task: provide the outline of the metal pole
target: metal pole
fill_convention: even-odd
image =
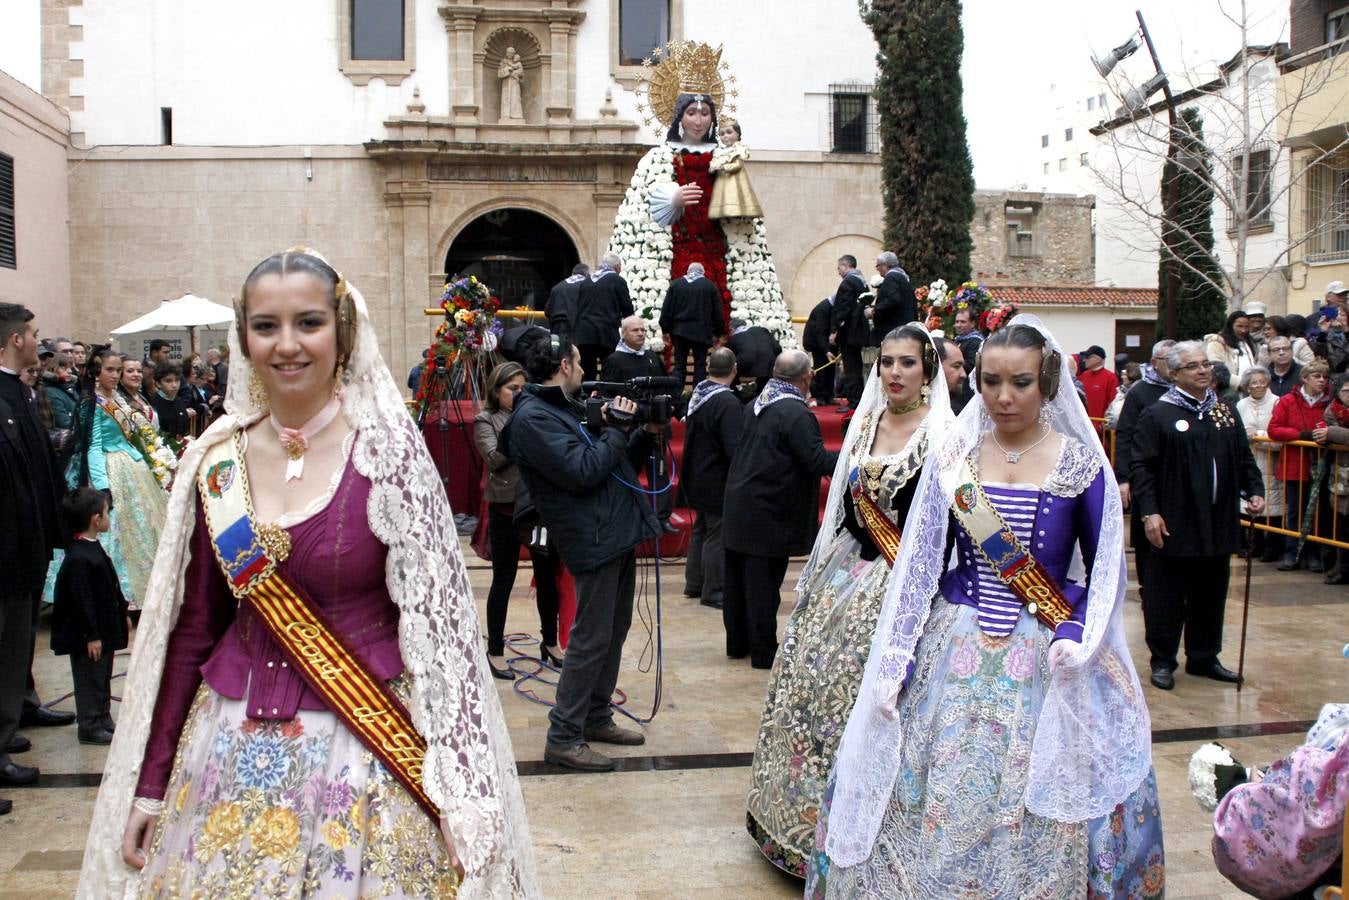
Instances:
[[[1253,560],[1253,545],[1255,518],[1253,514],[1250,519],[1252,528],[1247,529],[1246,561],[1244,585],[1242,620],[1237,674],[1238,678],[1236,689],[1240,693],[1244,683],[1244,661],[1245,657]]]
[[[1166,338],[1174,340],[1178,338],[1179,267],[1178,253],[1175,245],[1177,190],[1178,171],[1175,162],[1179,134],[1175,101],[1167,79],[1162,84],[1169,120],[1167,164],[1172,174],[1165,181],[1163,195],[1163,215],[1162,235],[1165,256]],[[1164,74],[1160,61],[1140,10],[1135,10],[1143,38],[1158,75]]]

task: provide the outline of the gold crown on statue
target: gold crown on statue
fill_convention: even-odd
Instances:
[[[716,105],[719,116],[733,112],[738,92],[735,87],[735,79],[722,59],[722,47],[713,48],[707,44],[693,41],[675,40],[653,50],[652,55],[643,61],[642,83],[645,87],[645,97],[639,97],[638,108],[645,123],[663,137],[667,128],[671,125],[679,94],[691,94],[707,97]]]

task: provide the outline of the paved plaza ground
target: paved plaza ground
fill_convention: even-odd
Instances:
[[[761,858],[744,830],[744,800],[767,674],[725,657],[720,614],[682,596],[682,564],[663,565],[664,701],[642,747],[604,749],[622,757],[618,773],[597,775],[567,774],[542,762],[547,709],[518,695],[510,684],[497,681],[514,743],[545,893],[553,898],[748,898],[800,896],[800,884],[779,874]],[[1191,800],[1185,777],[1189,756],[1200,743],[1220,737],[1246,763],[1263,763],[1295,746],[1323,703],[1349,699],[1349,662],[1341,659],[1349,591],[1323,585],[1320,575],[1275,572],[1273,565],[1256,563],[1252,582],[1245,691],[1179,674],[1174,692],[1159,692],[1146,684],[1147,661],[1140,610],[1132,584],[1125,619],[1136,666],[1142,672],[1153,719],[1155,758],[1166,838],[1168,898],[1243,897],[1215,871],[1209,851],[1211,821]],[[35,748],[16,759],[44,770],[39,787],[0,792],[14,800],[14,813],[0,819],[0,898],[68,897],[73,893],[105,750],[77,744],[73,728],[26,730]],[[655,676],[638,668],[649,660],[646,631],[639,617],[633,624],[620,683],[631,709],[645,716],[651,709]],[[70,690],[69,663],[50,655],[45,631],[39,638],[38,681],[45,701]],[[1245,562],[1234,561],[1224,662],[1236,669]],[[524,568],[512,599],[507,631],[531,631],[538,627]],[[472,556],[464,542],[480,610],[490,581],[489,566]],[[639,608],[655,608],[655,581],[648,569],[639,579]],[[788,571],[787,584],[795,584],[799,560]],[[781,611],[779,629],[789,613],[790,600]]]

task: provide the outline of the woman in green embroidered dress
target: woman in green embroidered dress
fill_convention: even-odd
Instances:
[[[789,621],[773,668],[753,765],[753,779],[748,799],[747,828],[767,859],[782,870],[804,878],[815,841],[816,816],[842,732],[858,690],[903,524],[932,440],[951,419],[944,383],[930,390],[933,376],[941,374],[937,354],[926,331],[913,323],[890,332],[883,341],[876,368],[849,429],[831,485],[823,526],[799,583],[800,599]]]

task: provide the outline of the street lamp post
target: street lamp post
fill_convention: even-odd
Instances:
[[[1179,144],[1179,133],[1175,100],[1140,10],[1136,10],[1136,15],[1144,41],[1158,76],[1162,76],[1161,84],[1169,119],[1167,161],[1163,171],[1170,170],[1170,176],[1165,178],[1163,186],[1163,209],[1162,242],[1164,247],[1166,312],[1165,337],[1172,340],[1177,339],[1178,325],[1177,311],[1180,291],[1179,260],[1176,244],[1176,213],[1179,173],[1176,160]]]

